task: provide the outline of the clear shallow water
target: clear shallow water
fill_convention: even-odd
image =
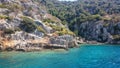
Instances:
[[[82,46],[79,48],[70,49],[70,51],[54,52],[55,51],[43,52],[31,52],[27,53],[15,52],[11,52],[7,53],[9,52],[0,53],[0,68],[120,68],[120,46],[105,45],[95,46],[96,45],[89,46],[85,45],[87,46]]]

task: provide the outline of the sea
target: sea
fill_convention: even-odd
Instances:
[[[104,45],[106,44],[98,45],[87,44],[83,44],[81,45],[77,48],[72,48],[67,51],[65,50],[49,50],[37,52],[0,52],[0,68],[120,68],[120,45]]]

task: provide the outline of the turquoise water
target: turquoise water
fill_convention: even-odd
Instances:
[[[71,49],[68,51],[57,52],[51,51],[47,52],[49,51],[43,52],[31,52],[27,53],[17,52],[6,52],[0,53],[0,68],[120,68],[120,46],[115,46],[117,45],[111,46],[113,45],[99,45],[101,46],[93,45],[91,46],[85,45],[79,48],[75,48]]]

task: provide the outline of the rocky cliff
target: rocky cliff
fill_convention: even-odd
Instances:
[[[92,41],[96,41],[102,43],[115,44],[119,44],[120,42],[119,38],[120,38],[119,36],[120,32],[120,28],[119,30],[120,26],[120,24],[118,21],[117,23],[109,21],[105,22],[106,21],[90,21],[92,22],[88,21],[90,22],[85,22],[79,25],[78,29],[79,31],[79,35],[84,38],[86,39],[84,40]]]
[[[55,48],[53,47],[68,48],[69,46],[71,47],[73,46],[74,48],[74,45],[69,44],[72,43],[74,44],[76,42],[73,36],[74,34],[67,28],[62,24],[60,19],[56,17],[51,15],[52,14],[47,13],[45,6],[41,4],[41,1],[37,0],[0,0],[0,50],[18,50],[27,51],[36,50],[40,50],[49,46],[50,47]],[[61,39],[59,38],[62,37]]]
[[[69,1],[48,0],[40,0],[43,1],[45,6],[47,6],[48,11],[53,15],[58,17],[63,21],[64,21],[63,23],[68,25],[69,29],[73,31],[76,35],[84,39],[82,40],[87,43],[109,43],[119,44],[120,40],[119,41],[120,37],[120,1],[118,0],[83,0]]]

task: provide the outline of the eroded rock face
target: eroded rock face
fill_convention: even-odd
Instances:
[[[5,8],[0,8],[0,13],[7,13],[11,11]]]
[[[116,23],[112,22],[110,23],[108,23],[110,24],[106,27],[108,32],[112,35],[119,35],[120,33],[120,22]]]
[[[35,22],[37,25],[42,27],[47,33],[51,33],[51,32],[53,29],[49,26],[45,25],[42,21],[38,20],[35,21]]]
[[[120,22],[116,23],[112,23],[112,21],[107,27],[107,31],[111,34],[112,38],[111,42],[110,40],[109,43],[116,44],[120,44],[120,35],[119,37],[120,33]],[[116,36],[116,37],[115,38],[115,36]]]
[[[15,19],[11,21],[3,19],[0,20],[0,27],[1,31],[3,29],[14,29],[19,26],[19,25],[21,22],[22,21],[16,18]]]
[[[0,12],[1,16],[0,21],[0,31],[3,31],[2,38],[0,41],[1,42],[3,42],[2,46],[4,46],[4,49],[9,48],[6,50],[12,50],[11,48],[20,50],[24,50],[23,51],[27,49],[35,50],[39,50],[41,47],[41,45],[44,46],[51,44],[56,44],[58,48],[59,47],[62,47],[57,45],[61,45],[66,47],[73,46],[72,42],[74,42],[74,38],[73,37],[69,35],[59,36],[56,38],[54,37],[52,38],[46,35],[47,34],[53,34],[53,33],[58,30],[53,30],[54,28],[52,26],[48,25],[47,26],[45,22],[40,21],[49,18],[54,18],[56,24],[51,23],[53,22],[47,22],[50,24],[57,26],[64,27],[59,19],[55,17],[50,14],[48,14],[44,6],[41,5],[40,0],[8,0],[0,0],[0,5],[1,3],[2,8],[0,8]],[[52,42],[49,42],[49,38],[54,40],[50,40]],[[21,26],[20,25],[24,23],[26,24]],[[3,47],[0,46],[0,51]],[[47,39],[45,40],[43,39],[47,37]],[[59,23],[56,22],[60,21],[59,22]],[[32,25],[34,26],[31,26]],[[28,28],[29,27],[31,28]],[[39,27],[41,28],[38,28]],[[28,30],[30,31],[27,31]]]
[[[119,40],[116,40],[116,42],[115,41],[113,37],[115,35],[119,35],[120,33],[120,23],[119,22],[117,23],[110,22],[106,23],[102,21],[98,21],[96,22],[86,22],[81,24],[79,28],[78,26],[79,31],[79,35],[86,39],[86,40],[93,41],[93,40],[98,42],[107,43],[113,43],[113,42],[118,43],[117,41]]]
[[[9,0],[0,0],[0,3],[6,2],[4,3],[8,2],[12,2]]]
[[[77,46],[76,41],[76,40],[73,36],[67,35],[62,35],[64,36],[52,37],[50,39],[50,44],[55,44],[67,47],[67,48],[72,47],[73,47]]]
[[[41,33],[41,37],[39,33],[39,36],[37,35],[32,34],[21,31],[19,32],[14,33],[16,34],[11,34],[10,37],[12,40],[23,40],[36,39],[40,39],[41,38],[43,33]]]
[[[96,23],[92,22],[85,22],[87,23],[83,23],[80,25],[79,32],[80,30],[80,35],[85,38],[87,39],[85,40],[95,40],[99,42],[107,42],[109,38],[109,34],[107,30],[103,25],[101,22],[94,22]]]

